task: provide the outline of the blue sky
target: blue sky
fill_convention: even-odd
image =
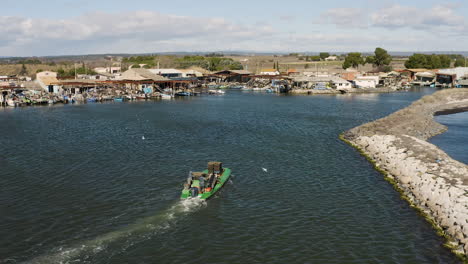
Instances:
[[[185,51],[249,50],[261,52],[326,51],[372,51],[377,45],[392,51],[455,51],[468,49],[468,4],[466,0],[452,1],[413,1],[379,0],[277,1],[252,1],[241,0],[228,2],[208,0],[193,1],[181,0],[164,1],[136,0],[97,1],[93,0],[3,0],[0,12],[0,56],[20,56],[101,53],[129,53]]]

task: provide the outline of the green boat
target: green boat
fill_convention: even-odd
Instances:
[[[189,176],[186,183],[184,185],[184,189],[182,190],[181,199],[197,198],[204,200],[211,198],[214,194],[220,190],[228,180],[231,175],[231,170],[228,168],[223,168],[221,162],[208,162],[208,169],[201,172],[190,172]]]

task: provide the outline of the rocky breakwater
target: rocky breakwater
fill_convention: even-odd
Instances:
[[[448,239],[446,245],[467,262],[468,250],[468,166],[453,159],[434,145],[426,141],[431,137],[446,131],[446,127],[434,121],[434,115],[468,111],[468,89],[447,89],[424,97],[405,108],[386,117],[360,126],[347,131],[341,135],[342,139],[355,147],[372,162],[378,170],[385,174],[387,178],[403,195],[411,205],[419,209],[442,235]],[[468,144],[467,142],[460,142],[460,144]]]

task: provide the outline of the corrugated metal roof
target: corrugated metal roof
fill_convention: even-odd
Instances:
[[[123,73],[122,74],[121,79],[124,80],[131,80],[135,81],[146,80],[151,80],[158,81],[169,80],[169,79],[151,72],[147,69],[141,68],[132,68]]]

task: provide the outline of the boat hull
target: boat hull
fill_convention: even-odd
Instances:
[[[211,191],[205,191],[204,193],[198,194],[198,198],[202,200],[206,200],[214,196],[225,184],[229,179],[231,175],[231,170],[228,168],[224,168],[223,172],[220,177],[218,182]],[[183,190],[181,195],[181,199],[187,199],[192,198],[189,190]],[[206,171],[205,169],[204,173],[208,173],[207,169]]]

